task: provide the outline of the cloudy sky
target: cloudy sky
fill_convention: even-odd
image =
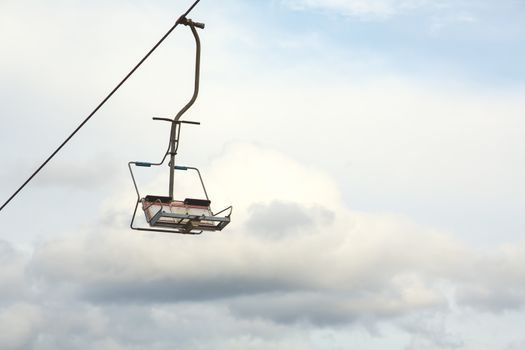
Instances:
[[[234,205],[233,222],[222,232],[193,237],[138,233],[128,229],[135,198],[126,163],[131,160],[156,161],[164,154],[169,131],[165,124],[151,121],[152,116],[172,117],[192,93],[193,38],[187,28],[178,28],[152,57],[41,174],[0,215],[0,349],[100,349],[104,350],[163,349],[279,349],[520,350],[525,348],[525,215],[525,118],[525,3],[520,0],[223,0],[203,0],[190,17],[207,25],[201,36],[203,47],[201,94],[186,118],[203,124],[184,128],[179,163],[201,167],[214,209]],[[98,103],[190,4],[186,1],[1,0],[0,5],[0,153],[0,198],[2,202]],[[167,190],[166,168],[137,174],[144,192],[163,195]],[[182,173],[176,180],[179,196],[194,195],[194,179]]]

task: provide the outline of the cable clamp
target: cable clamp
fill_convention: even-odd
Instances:
[[[179,17],[178,23],[189,26],[196,27],[202,29],[206,28],[204,23],[195,22],[185,17],[181,17],[180,19]]]

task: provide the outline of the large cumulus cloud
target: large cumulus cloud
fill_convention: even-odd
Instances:
[[[224,232],[192,237],[135,233],[121,227],[121,223],[96,227],[80,234],[76,233],[38,245],[31,256],[19,252],[7,243],[2,244],[2,259],[9,268],[2,275],[2,285],[18,283],[16,290],[27,295],[2,307],[0,320],[18,330],[0,340],[13,348],[76,348],[135,349],[158,338],[151,348],[164,349],[177,340],[185,350],[204,347],[253,349],[294,347],[317,348],[311,341],[301,340],[300,329],[321,329],[325,327],[364,327],[371,329],[385,321],[392,322],[412,336],[407,348],[416,348],[422,344],[438,349],[463,346],[461,338],[449,332],[441,318],[455,308],[500,312],[521,307],[525,301],[523,246],[487,252],[471,250],[450,236],[400,217],[351,211],[340,201],[336,186],[328,176],[277,153],[247,144],[233,145],[207,172],[215,196],[231,201],[236,207],[234,222]],[[193,328],[211,324],[232,336],[228,341],[216,334],[200,341],[203,333]],[[183,327],[168,336],[167,325]],[[413,321],[419,317],[429,324]],[[234,190],[245,183],[242,191]]]

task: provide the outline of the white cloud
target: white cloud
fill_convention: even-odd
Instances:
[[[449,2],[445,0],[438,1],[420,0],[283,0],[286,4],[295,9],[301,9],[326,10],[340,13],[347,16],[352,16],[364,18],[372,18],[381,19],[388,18],[394,15],[401,14],[414,9],[425,8],[438,8]]]
[[[28,347],[38,335],[37,331],[39,327],[40,319],[40,312],[39,307],[24,303],[16,303],[6,306],[8,307],[0,307],[0,348],[5,349],[10,349],[14,350],[19,349],[27,349]]]
[[[109,230],[80,237],[49,242],[37,249],[32,262],[32,271],[46,280],[74,286],[81,297],[98,302],[139,301],[179,302],[202,300],[233,299],[232,307],[242,313],[277,319],[299,320],[303,317],[314,322],[328,320],[348,322],[370,314],[377,318],[403,315],[420,309],[447,308],[448,300],[441,290],[441,283],[450,282],[456,284],[458,296],[467,295],[471,288],[492,288],[496,278],[502,287],[494,289],[496,299],[503,303],[510,301],[517,307],[524,303],[523,289],[513,282],[512,274],[522,274],[521,264],[508,252],[500,252],[493,257],[470,250],[447,235],[415,225],[404,219],[349,211],[337,199],[330,181],[323,175],[273,152],[250,146],[239,145],[217,160],[216,165],[209,173],[219,198],[228,197],[236,206],[233,225],[224,232],[195,238],[131,234],[127,231]],[[271,205],[283,206],[274,200],[289,202],[300,215],[289,215],[288,220],[297,220],[296,235],[284,235],[277,240],[269,240],[257,233],[258,227],[253,227],[254,215],[262,213],[249,209],[261,202],[271,216]],[[304,225],[305,217],[324,207],[333,212],[332,221],[316,223],[313,217],[310,226]],[[509,299],[505,287],[517,289],[518,300]],[[488,271],[483,277],[470,276],[474,270]],[[264,307],[252,302],[254,297],[267,300]],[[249,178],[251,185],[239,191],[245,178]],[[499,266],[492,263],[494,259],[502,259],[507,262]],[[308,200],[319,207],[304,207]],[[483,307],[473,299],[469,299],[476,308]],[[280,176],[272,175],[278,167]],[[296,314],[296,310],[303,310],[303,314]]]

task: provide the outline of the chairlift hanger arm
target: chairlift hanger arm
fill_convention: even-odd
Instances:
[[[181,126],[179,121],[183,114],[193,105],[197,98],[199,93],[200,71],[201,45],[199,36],[196,27],[200,28],[204,28],[204,24],[194,22],[191,20],[184,17],[180,19],[180,23],[189,26],[194,37],[196,46],[195,65],[194,91],[190,100],[177,114],[173,120],[170,133],[170,145],[169,149],[170,159],[169,165],[170,169],[169,186],[169,197],[173,199],[174,189],[175,156],[177,152],[179,143],[180,127]]]

